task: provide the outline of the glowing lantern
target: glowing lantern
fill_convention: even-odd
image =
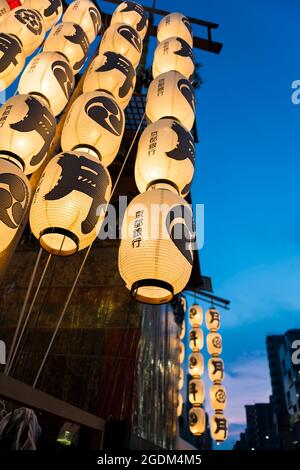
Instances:
[[[59,154],[48,163],[40,180],[30,209],[30,223],[31,229],[43,248],[50,253],[66,256],[71,255],[89,246],[96,238],[103,222],[106,206],[110,196],[111,188],[111,182],[109,173],[96,157],[87,154],[83,152],[65,152]]]
[[[190,349],[191,349],[196,352],[202,349],[204,344],[204,339],[203,330],[200,328],[194,328],[190,330],[189,337],[189,343]]]
[[[135,181],[140,192],[144,192],[152,185],[162,180],[171,184],[182,197],[186,196],[190,189],[194,172],[194,141],[192,135],[177,121],[173,119],[161,119],[146,127],[140,138],[137,153],[135,165]]]
[[[15,80],[22,70],[24,66],[26,57],[23,48],[22,44],[17,37],[12,35],[0,32],[0,54],[1,52],[0,61],[0,91],[3,91],[5,89]]]
[[[186,312],[187,304],[186,298],[182,296],[181,298],[180,296],[180,302],[182,306],[183,311],[184,313]]]
[[[185,357],[185,349],[184,342],[183,344],[180,340],[179,345],[179,361],[181,365],[184,361]]]
[[[194,378],[199,378],[204,372],[204,359],[202,354],[198,352],[194,352],[190,354],[189,359],[189,374]]]
[[[109,51],[101,54],[96,57],[91,64],[88,70],[84,81],[83,88],[84,92],[99,90],[104,90],[112,94],[120,107],[125,108],[128,104],[134,90],[136,79],[135,70],[129,60],[117,53]]]
[[[208,364],[208,372],[210,380],[215,383],[221,383],[221,382],[224,378],[224,363],[222,359],[218,357],[213,357],[209,359]]]
[[[193,40],[192,29],[189,20],[183,15],[179,13],[171,13],[162,18],[158,25],[157,32],[157,36],[159,43],[169,38],[175,37],[179,37],[184,40],[193,48]]]
[[[125,24],[120,23],[116,23],[107,28],[100,43],[99,54],[103,54],[108,51],[111,51],[122,55],[131,62],[135,68],[138,64],[141,56],[142,50],[142,43],[140,38],[137,32],[130,26]]]
[[[217,412],[211,417],[210,422],[210,430],[212,439],[218,442],[222,442],[226,440],[228,436],[228,424],[227,420],[223,414],[222,412]]]
[[[39,11],[42,16],[44,23],[46,31],[48,31],[59,19],[62,13],[63,7],[62,9],[62,4],[61,0],[23,0],[23,7],[34,9]]]
[[[64,13],[62,21],[65,22],[73,22],[79,24],[86,34],[90,43],[93,41],[99,32],[101,27],[101,16],[99,11],[93,2],[86,0],[78,0],[72,2],[68,7]]]
[[[227,401],[226,391],[225,387],[219,384],[215,384],[210,387],[210,396],[211,408],[215,410],[216,411],[224,411],[225,407],[226,407]]]
[[[0,109],[0,140],[1,144],[0,157],[9,159],[15,163],[23,170],[26,175],[35,171],[42,163],[47,154],[55,133],[56,125],[56,121],[54,116],[48,107],[40,100],[30,95],[19,95],[11,97]]]
[[[207,336],[206,338],[207,342],[207,349],[209,354],[213,356],[219,356],[222,352],[222,338],[220,334],[214,332],[210,332]]]
[[[182,412],[183,402],[183,398],[181,393],[178,394],[177,409],[177,415],[178,417],[181,416]]]
[[[43,51],[48,52],[52,51],[61,53],[68,61],[72,68],[74,74],[78,73],[84,64],[88,54],[89,46],[89,42],[87,36],[79,24],[69,22],[65,23],[63,22],[53,27],[44,44]]]
[[[159,43],[155,51],[152,69],[152,73],[154,78],[161,74],[172,70],[177,71],[184,75],[187,79],[191,80],[195,68],[193,51],[187,42],[178,37],[172,37]]]
[[[170,191],[159,189],[155,189],[139,195],[132,200],[125,213],[122,231],[122,238],[119,253],[119,271],[128,288],[136,299],[146,303],[155,304],[165,303],[171,300],[174,294],[181,292],[188,282],[191,272],[193,260],[192,243],[194,239],[192,212],[186,201]]]
[[[37,10],[22,8],[24,7],[18,7],[11,11],[10,13],[1,24],[1,32],[12,34],[18,37],[22,44],[26,55],[29,55],[33,53],[43,41],[45,34],[45,28],[41,14]]]
[[[87,151],[92,153],[98,157],[104,166],[108,166],[114,159],[118,152],[121,142],[124,130],[124,114],[111,95],[105,92],[96,91],[83,94],[76,99],[69,111],[63,129],[61,139],[61,146],[63,151],[76,150]]]
[[[168,117],[176,119],[189,130],[192,128],[195,117],[195,104],[194,91],[190,81],[185,78],[181,73],[174,71],[170,71],[157,76],[150,84],[147,96],[146,107],[146,114],[149,121],[154,122],[161,118]]]
[[[201,306],[197,304],[193,304],[189,309],[189,319],[190,323],[193,328],[196,328],[202,325],[203,321],[203,310]]]
[[[115,10],[112,16],[111,24],[118,23],[123,23],[128,25],[134,28],[142,39],[144,38],[147,31],[148,25],[148,20],[147,15],[143,7],[139,3],[129,1],[125,1],[118,6]]]
[[[186,325],[184,319],[183,322],[181,324],[179,336],[179,339],[183,340],[185,336],[186,329]]]
[[[193,379],[189,381],[189,400],[191,404],[195,405],[199,405],[203,403],[205,398],[205,389],[203,381],[200,379]]]
[[[10,9],[8,4],[6,0],[0,0],[0,24],[2,23],[9,14],[11,10]]]
[[[64,108],[68,102],[74,86],[74,76],[71,67],[65,58],[60,54],[53,52],[42,52],[34,57],[28,64],[22,74],[18,87],[19,94],[25,94],[29,93],[42,98],[49,104],[56,117]]]
[[[194,406],[189,411],[189,428],[192,434],[199,436],[205,432],[206,419],[205,412],[203,408]]]
[[[9,245],[13,239],[22,220],[28,206],[31,192],[29,183],[26,177],[20,169],[20,168],[10,161],[0,158],[0,231],[0,252],[3,252]]]
[[[220,325],[221,321],[220,314],[215,308],[211,308],[207,310],[205,315],[206,325],[208,329],[209,330],[213,332],[217,331],[220,329]]]
[[[184,371],[182,367],[180,367],[179,370],[179,375],[178,388],[180,391],[183,387],[184,383]]]

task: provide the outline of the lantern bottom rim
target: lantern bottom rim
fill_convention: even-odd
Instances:
[[[133,283],[131,289],[131,295],[137,300],[142,303],[151,304],[159,304],[159,305],[167,303],[171,301],[174,295],[174,290],[171,284],[157,279],[143,279]]]
[[[59,256],[70,256],[77,253],[79,248],[79,240],[77,236],[72,232],[66,229],[58,227],[50,227],[40,232],[39,242],[41,247],[46,251],[52,254]]]

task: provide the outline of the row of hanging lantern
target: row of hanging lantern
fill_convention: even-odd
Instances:
[[[195,115],[194,92],[190,80],[194,67],[191,48],[193,42],[191,28],[187,18],[178,13],[172,13],[163,18],[158,26],[158,45],[154,54],[153,73],[154,78],[148,90],[146,105],[146,114],[149,124],[141,135],[138,146],[135,165],[135,182],[141,194],[134,198],[128,206],[124,217],[119,254],[119,271],[132,295],[139,301],[152,304],[160,304],[170,301],[174,295],[182,291],[190,278],[193,261],[192,243],[194,239],[193,218],[191,208],[183,198],[189,193],[194,171],[194,142],[190,131],[193,125]]]
[[[186,325],[184,317],[180,327],[179,334],[179,371],[178,392],[178,396],[177,415],[178,417],[182,415],[183,399],[182,389],[184,388],[185,380],[184,364],[185,356],[185,346],[184,342],[186,333]],[[180,302],[181,302],[184,313],[186,312],[186,301],[184,297],[180,297]]]

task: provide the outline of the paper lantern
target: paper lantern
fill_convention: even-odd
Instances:
[[[208,364],[208,372],[210,380],[215,383],[220,383],[223,381],[224,377],[224,363],[222,359],[218,357],[213,357],[209,359]]]
[[[0,0],[0,26],[1,24],[9,14],[11,10],[10,9],[8,4],[6,0]]]
[[[190,131],[193,126],[195,115],[195,104],[194,91],[190,81],[185,78],[181,73],[174,71],[170,71],[157,76],[151,83],[148,91],[146,105],[146,114],[149,121],[154,122],[161,118],[167,117],[176,119]]]
[[[211,408],[216,411],[224,411],[225,408],[227,403],[227,398],[226,391],[225,387],[219,384],[215,384],[210,387],[210,398]]]
[[[192,29],[189,20],[183,15],[179,13],[171,13],[162,18],[158,25],[157,30],[157,36],[159,43],[169,38],[175,37],[179,37],[184,40],[193,48],[193,40]]]
[[[42,16],[44,23],[46,31],[48,31],[59,19],[62,13],[63,7],[62,9],[62,4],[61,0],[23,0],[23,7],[34,9],[39,11]]]
[[[194,406],[189,411],[189,428],[192,434],[199,436],[205,432],[206,423],[206,419],[205,412],[203,408]]]
[[[183,197],[187,195],[190,189],[194,173],[194,141],[192,135],[177,121],[173,119],[161,119],[146,127],[140,138],[137,153],[135,165],[135,181],[140,192],[144,192],[157,182],[165,181],[172,185],[179,194]]]
[[[194,405],[200,405],[204,402],[205,396],[205,389],[203,381],[200,379],[193,379],[189,381],[189,402]]]
[[[91,64],[88,70],[84,81],[83,88],[84,92],[99,90],[104,90],[112,94],[119,106],[123,109],[128,105],[133,93],[136,81],[135,70],[130,62],[124,57],[114,52],[109,51],[102,54],[98,55]]]
[[[112,16],[111,24],[119,23],[123,23],[128,25],[134,28],[142,40],[145,36],[147,31],[148,25],[148,20],[147,15],[143,7],[139,3],[129,1],[125,1],[118,6],[115,10]]]
[[[1,24],[0,28],[2,32],[15,35],[21,41],[26,55],[30,55],[39,47],[43,40],[45,35],[45,28],[41,14],[36,10],[19,7],[11,11],[10,13]]]
[[[63,16],[62,21],[65,22],[73,22],[79,24],[86,34],[90,43],[95,39],[99,32],[101,27],[101,15],[98,9],[94,3],[90,1],[86,0],[77,0],[70,3]]]
[[[182,340],[183,340],[185,336],[186,328],[185,320],[183,320],[180,326],[179,339]]]
[[[179,370],[179,375],[178,388],[180,391],[183,387],[184,383],[184,371],[182,367],[180,367]]]
[[[71,68],[68,62],[61,54],[53,52],[42,52],[34,57],[28,64],[22,74],[18,87],[19,94],[34,94],[44,99],[50,106],[55,116],[61,113],[68,102],[74,86],[74,76]]]
[[[184,199],[169,191],[161,189],[154,189],[135,197],[128,206],[125,213],[122,231],[122,238],[119,253],[119,271],[126,284],[126,286],[137,300],[147,303],[154,304],[166,303],[172,299],[173,295],[182,291],[190,278],[193,260],[192,243],[194,239],[192,213],[191,208]]]
[[[172,70],[179,72],[191,81],[195,68],[193,50],[186,41],[178,37],[171,37],[159,43],[155,51],[152,69],[152,73],[154,78],[161,74]]]
[[[79,149],[83,151],[91,150],[101,161],[104,166],[108,166],[113,161],[117,154],[121,143],[124,130],[125,121],[123,112],[110,94],[102,91],[95,91],[82,94],[75,101],[69,111],[63,129],[61,139],[61,146],[64,151],[74,150]]]
[[[193,304],[189,309],[189,319],[190,325],[194,328],[196,328],[202,325],[203,321],[203,310],[201,306],[197,304]]]
[[[9,245],[16,234],[18,228],[22,221],[30,200],[30,194],[31,192],[29,183],[26,177],[17,165],[10,161],[0,158],[0,252],[3,252]]]
[[[45,250],[56,255],[65,256],[71,255],[89,246],[96,238],[103,222],[107,203],[109,199],[111,190],[111,182],[109,173],[97,158],[83,152],[63,152],[50,160],[42,175],[32,202],[30,213],[30,225],[33,233]]]
[[[185,297],[181,296],[180,298],[180,302],[184,313],[186,312],[187,306],[187,302]]]
[[[202,354],[198,352],[194,352],[190,354],[189,359],[189,374],[194,378],[198,378],[203,375],[204,371],[204,359]]]
[[[0,91],[5,90],[17,77],[21,72],[24,66],[26,57],[23,48],[22,44],[17,37],[6,33],[0,32]]]
[[[125,24],[119,23],[114,23],[108,28],[106,30],[100,43],[99,54],[103,54],[106,52],[111,51],[121,55],[131,62],[135,68],[138,64],[141,56],[142,50],[142,43],[140,38],[137,32],[130,26]]]
[[[11,98],[4,104],[0,110],[0,140],[1,144],[0,151],[0,157],[9,159],[14,161],[24,172],[27,175],[37,170],[46,156],[55,134],[56,122],[54,115],[44,103],[35,97],[28,95],[16,95]]]
[[[182,415],[183,399],[183,397],[181,393],[178,394],[177,407],[177,415],[178,417]]]
[[[67,22],[63,22],[53,27],[44,44],[43,51],[50,52],[52,51],[61,53],[68,61],[72,68],[74,74],[78,73],[83,66],[87,57],[89,48],[89,42],[87,36],[81,27],[81,26],[75,23]]]
[[[221,317],[219,312],[214,308],[211,308],[207,310],[205,316],[206,323],[206,327],[212,332],[217,331],[220,329]]]
[[[179,344],[179,361],[181,365],[184,361],[185,357],[185,348],[184,343],[180,341]]]
[[[204,339],[203,330],[200,328],[194,328],[190,330],[189,337],[189,348],[196,352],[202,349],[204,344]]]
[[[222,339],[221,334],[213,332],[208,333],[208,334],[206,338],[207,342],[207,349],[209,354],[213,356],[219,356],[222,352]]]
[[[218,442],[222,442],[226,440],[228,436],[228,422],[226,417],[220,412],[218,412],[213,415],[210,420],[210,430],[212,439]]]

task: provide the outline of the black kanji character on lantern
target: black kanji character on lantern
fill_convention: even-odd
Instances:
[[[23,218],[24,210],[27,205],[29,195],[28,190],[23,180],[17,175],[10,173],[2,173],[0,176],[0,185],[4,184],[8,186],[8,190],[4,187],[0,187],[0,221],[4,223],[8,227],[15,230],[20,224]]]
[[[212,375],[216,375],[219,371],[221,375],[220,379],[222,380],[224,375],[224,366],[223,361],[216,359],[211,361],[214,368],[212,372]]]
[[[46,18],[50,17],[54,14],[58,14],[60,6],[61,6],[61,1],[59,0],[49,0],[50,4],[49,5],[44,11],[44,15]]]
[[[96,69],[96,72],[101,72],[110,71],[116,69],[123,73],[125,77],[123,85],[119,89],[119,97],[122,98],[126,96],[131,88],[133,89],[133,82],[135,75],[134,69],[130,61],[129,61],[124,57],[114,52],[109,51],[104,53],[106,60],[105,64],[101,65],[100,67]]]
[[[74,70],[80,70],[84,63],[85,62],[89,47],[89,43],[86,35],[83,30],[78,24],[74,23],[73,27],[74,27],[75,31],[74,33],[69,35],[65,35],[64,37],[71,42],[78,45],[81,48],[82,52],[82,58],[73,65]]]
[[[217,328],[219,328],[220,324],[220,314],[216,311],[211,310],[209,313],[210,317],[210,319],[209,324],[213,324],[213,323],[217,322]]]
[[[120,136],[122,132],[123,128],[123,116],[121,111],[117,104],[111,99],[105,96],[96,96],[88,101],[85,106],[85,111],[89,117],[95,121],[98,124],[116,136]]]
[[[166,219],[167,229],[171,239],[181,253],[192,266],[193,263],[193,259],[192,242],[194,241],[195,237],[193,219],[191,209],[187,206],[178,205],[173,207],[169,212]]]
[[[62,90],[67,99],[70,95],[72,91],[74,84],[74,76],[71,69],[69,65],[64,61],[56,60],[58,61],[54,61],[51,67],[52,71]]]
[[[138,34],[131,26],[127,25],[121,25],[123,26],[119,26],[117,30],[119,34],[123,37],[139,52],[141,52],[141,40],[138,35]]]
[[[0,73],[4,72],[12,63],[15,67],[18,62],[16,58],[17,55],[22,52],[21,44],[19,42],[14,36],[4,33],[0,33],[0,51],[2,54],[0,58]]]
[[[96,36],[100,28],[101,20],[100,14],[97,8],[93,7],[89,7],[89,13],[93,23],[94,27],[94,32]]]
[[[196,385],[196,383],[194,382],[190,382],[189,385],[189,393],[192,395],[194,403],[196,400],[196,399],[198,391]]]
[[[224,439],[226,439],[228,431],[227,421],[225,417],[220,417],[220,418],[216,416],[215,418],[216,428],[215,433],[218,434],[221,432],[225,433],[224,434]]]
[[[147,16],[142,6],[134,2],[126,1],[128,2],[124,2],[127,6],[120,11],[123,12],[128,12],[133,11],[139,14],[141,18],[139,22],[137,23],[136,27],[137,31],[142,31],[145,27],[147,23]]]
[[[195,110],[195,100],[193,88],[189,80],[185,79],[180,79],[177,84],[177,86],[180,92],[184,97],[186,99],[193,111]]]
[[[194,343],[194,347],[198,346],[197,345],[197,332],[195,330],[191,330],[190,333],[190,341]]]
[[[19,10],[15,11],[15,18],[23,24],[25,25],[28,30],[32,33],[37,36],[41,34],[43,29],[41,17],[37,11],[33,10],[24,9],[20,8]]]

